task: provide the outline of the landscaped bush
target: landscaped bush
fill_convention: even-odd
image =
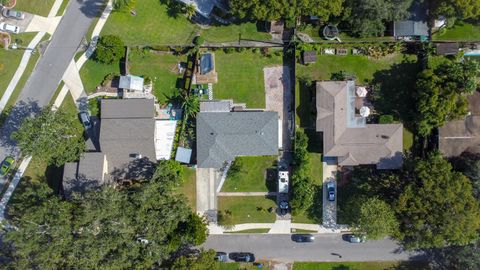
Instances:
[[[223,49],[225,53],[229,54],[235,52],[235,48],[229,47],[227,48],[225,48]]]
[[[199,36],[196,36],[193,40],[193,44],[196,46],[200,46],[204,44],[205,41],[203,37]]]
[[[118,61],[124,57],[125,53],[125,46],[122,40],[118,36],[110,35],[100,36],[96,48],[93,54],[93,59],[99,62],[107,64],[112,64]]]
[[[242,159],[238,158],[236,158],[232,163],[228,172],[228,177],[232,177],[236,175],[242,171],[243,169],[243,163]]]
[[[218,218],[218,224],[227,229],[233,228],[235,224],[231,212],[227,210],[223,211],[218,211],[217,220]]]
[[[275,56],[282,56],[283,54],[284,53],[280,50],[276,50],[278,51],[275,51],[274,55],[275,53]]]
[[[308,146],[308,136],[302,131],[297,131],[295,141],[293,159],[294,168],[292,176],[292,194],[290,204],[295,214],[300,214],[312,206],[314,197],[313,182],[307,173],[310,169],[310,161],[307,148]]]
[[[252,51],[254,53],[260,53],[260,48],[253,48]]]
[[[238,52],[242,52],[246,51],[246,48],[244,47],[237,47],[236,50]]]
[[[102,88],[103,87],[106,87],[108,83],[110,83],[116,76],[120,76],[119,75],[118,73],[110,73],[106,75],[101,83]]]

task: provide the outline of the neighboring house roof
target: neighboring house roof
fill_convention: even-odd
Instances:
[[[302,59],[304,64],[315,63],[317,59],[317,55],[316,51],[306,51],[302,52]]]
[[[363,164],[376,164],[378,169],[384,169],[399,168],[402,164],[403,159],[402,155],[403,147],[403,126],[400,124],[365,124],[365,119],[355,116],[355,85],[353,81],[325,81],[316,83],[316,107],[317,111],[316,130],[323,133],[324,157],[338,157],[338,165],[351,166]]]
[[[139,118],[154,118],[154,99],[101,99],[101,119],[109,119],[111,118],[116,119],[120,118],[124,119]]]
[[[468,97],[469,105],[470,115],[466,116],[465,119],[451,121],[439,128],[439,149],[441,153],[448,157],[458,156],[466,151],[474,153],[480,153],[480,93],[476,91],[474,94]]]
[[[428,36],[428,30],[429,32],[428,26],[426,22],[415,21],[411,20],[405,20],[407,21],[402,21],[394,22],[394,36],[396,37],[411,36]]]
[[[88,152],[83,154],[79,161],[65,164],[64,168],[63,183],[63,189],[65,197],[71,197],[73,192],[83,193],[84,191],[100,187],[105,183],[105,154],[98,152]]]
[[[144,87],[144,78],[138,76],[128,75],[126,76],[120,76],[119,84],[119,88],[124,89],[139,91],[143,91]]]
[[[439,55],[454,55],[458,53],[459,51],[459,44],[457,43],[437,43],[435,44],[436,48],[436,54]]]
[[[177,0],[187,5],[191,5],[192,4],[196,7],[196,11],[203,16],[207,18],[209,17],[213,9],[217,4],[217,0]]]
[[[278,155],[278,112],[260,112],[244,111],[242,112],[200,112],[197,116],[197,165],[201,168],[221,168],[225,161],[230,161],[234,160],[236,156],[257,156]]]
[[[101,114],[100,145],[101,151],[105,154],[107,158],[109,174],[113,172],[117,173],[121,170],[126,169],[130,170],[129,164],[140,158],[146,158],[151,161],[156,161],[154,139],[155,131],[154,108],[154,101],[151,99],[103,99],[101,103]]]

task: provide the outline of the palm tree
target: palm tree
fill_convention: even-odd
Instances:
[[[191,4],[187,4],[184,11],[185,11],[185,14],[188,19],[190,19],[195,15],[196,11],[196,5],[192,3]]]
[[[195,95],[184,95],[186,96],[182,96],[182,104],[181,106],[184,111],[185,115],[189,118],[194,118],[199,111],[199,103],[200,105],[199,98]]]

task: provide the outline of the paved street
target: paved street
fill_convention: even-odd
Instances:
[[[50,99],[52,98],[63,75],[94,18],[98,13],[101,6],[102,0],[85,0],[81,1],[71,1],[56,31],[53,36],[49,46],[44,55],[42,56],[20,95],[15,106],[6,120],[4,125],[1,129],[0,136],[0,161],[8,154],[17,154],[14,144],[10,139],[11,133],[16,130],[23,119],[32,113],[49,104]]]
[[[209,237],[203,247],[208,248],[212,248],[218,251],[231,252],[245,251],[254,253],[257,259],[265,259],[290,262],[291,261],[379,261],[406,260],[418,254],[402,252],[400,246],[394,242],[388,239],[377,241],[369,241],[359,244],[352,244],[343,240],[341,234],[317,234],[315,242],[311,243],[296,243],[291,240],[291,235],[240,234],[238,235],[213,235]]]

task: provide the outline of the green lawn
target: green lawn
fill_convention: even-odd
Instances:
[[[276,169],[275,165],[278,157],[267,156],[261,157],[236,157],[242,165],[242,169],[236,174],[227,176],[221,191],[224,192],[260,192],[275,191],[276,187],[275,178]],[[270,177],[267,180],[267,169],[272,169],[269,175],[271,176],[272,172],[274,177]]]
[[[89,94],[96,92],[96,87],[99,86],[107,74],[113,73],[120,74],[120,68],[118,64],[114,64],[110,65],[99,63],[89,59],[85,63],[80,70],[80,74],[85,91]]]
[[[198,26],[192,23],[182,14],[175,14],[168,9],[167,5],[163,4],[158,0],[144,0],[136,2],[136,7],[137,15],[133,16],[125,12],[116,12],[111,14],[106,25],[101,34],[114,34],[120,36],[129,45],[183,45],[190,44],[194,36],[199,35],[204,36],[205,40],[210,43],[225,42],[233,42],[238,41],[239,33],[243,39],[270,40],[271,36],[266,33],[257,32],[255,23],[234,24],[226,26],[213,26],[207,29],[202,29]]]
[[[146,52],[142,53],[141,51],[132,50],[129,56],[130,73],[139,76],[147,76],[153,79],[154,85],[154,93],[161,104],[167,100],[165,96],[171,96],[177,93],[178,91],[176,87],[178,78],[181,79],[183,74],[178,74],[177,66],[179,62],[186,62],[186,55],[176,56],[170,53],[164,52]]]
[[[259,269],[257,266],[252,263],[221,263],[220,266],[220,270],[252,270]],[[262,269],[264,270],[268,270],[269,268],[268,266],[264,265]]]
[[[425,270],[429,269],[428,264],[423,262],[405,261],[397,262],[399,261],[375,261],[371,262],[295,262],[292,270],[392,270],[396,269],[409,270]]]
[[[194,211],[196,211],[196,170],[192,168],[184,167],[184,182],[180,189],[182,193],[186,196],[188,200],[188,204],[191,206]]]
[[[317,55],[317,59],[316,63],[307,66],[303,65],[297,65],[297,72],[298,76],[302,76],[308,74],[315,80],[329,80],[333,72],[346,71],[347,73],[355,75],[358,83],[364,83],[372,80],[376,72],[380,70],[388,70],[393,64],[402,62],[405,58],[412,59],[413,57],[398,53],[379,59],[375,59],[360,55],[348,55],[344,56],[332,55]]]
[[[480,41],[480,24],[472,24],[464,22],[456,21],[454,27],[443,30],[433,35],[433,40],[448,40],[469,41]]]
[[[338,43],[338,41],[329,41],[323,38],[323,34],[321,32],[323,29],[323,25],[322,27],[310,25],[306,25],[302,27],[304,29],[299,29],[298,32],[306,34],[310,36],[314,41],[319,42],[327,42]],[[371,42],[390,41],[394,41],[394,40],[393,36],[375,37],[360,38],[352,37],[343,32],[340,32],[340,36],[339,36],[342,42],[364,42],[368,41]]]
[[[269,213],[268,210],[271,207],[276,208],[276,201],[274,197],[269,198],[265,197],[257,196],[240,197],[234,196],[236,197],[218,197],[218,207],[220,211],[227,210],[231,212],[232,218],[234,224],[249,223],[273,223],[275,220],[275,213]]]
[[[36,14],[36,15],[47,16],[50,11],[55,0],[35,0],[37,1],[31,0],[17,0],[16,6],[14,8],[17,10],[26,12]]]
[[[216,71],[218,74],[218,83],[213,85],[214,98],[219,99],[224,99],[233,98],[234,102],[239,103],[246,103],[248,108],[265,108],[265,93],[263,68],[273,66],[282,65],[282,56],[275,56],[272,52],[272,57],[264,57],[259,53],[255,53],[250,50],[242,52],[236,52],[228,54],[218,49],[215,53],[215,59]]]

